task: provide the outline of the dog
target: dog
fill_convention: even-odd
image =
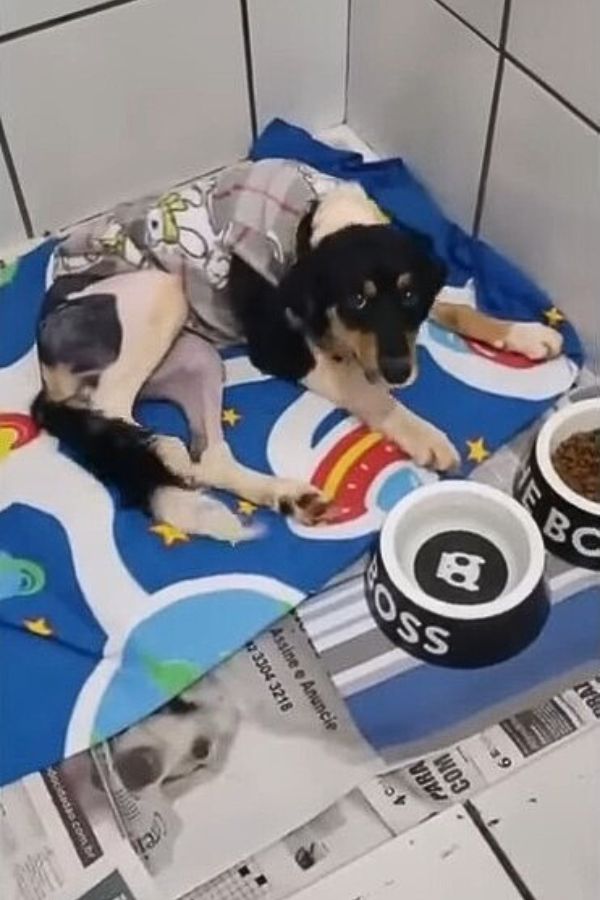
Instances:
[[[251,362],[264,373],[301,383],[396,443],[419,464],[444,472],[459,465],[459,453],[444,433],[404,407],[390,391],[411,383],[418,374],[415,346],[418,329],[428,317],[463,336],[539,360],[560,354],[562,343],[559,333],[542,324],[501,321],[464,305],[444,301],[445,266],[435,255],[428,238],[392,226],[359,185],[333,182],[318,196],[301,166],[270,160],[237,165],[212,182],[205,199],[215,234],[227,234],[229,266],[226,291],[212,291],[210,303],[226,304],[236,324],[235,338],[245,340]],[[194,333],[182,280],[181,247],[159,261],[170,271],[145,270],[98,280],[85,273],[60,278],[47,293],[37,333],[43,388],[31,407],[35,421],[73,448],[100,478],[117,485],[125,501],[188,532],[235,540],[253,536],[224,505],[196,492],[202,486],[221,488],[293,516],[307,525],[328,520],[333,498],[323,496],[314,486],[252,471],[234,459],[221,431],[222,366],[211,338]],[[192,434],[193,457],[179,439],[150,433],[135,422],[132,409],[139,395],[172,399],[185,410]]]
[[[429,240],[382,223],[380,213],[358,184],[334,189],[308,213],[299,226],[297,260],[275,289],[241,260],[234,256],[230,277],[232,300],[243,325],[250,358],[257,367],[279,377],[295,379],[395,442],[419,464],[445,472],[458,466],[460,456],[444,433],[411,412],[392,396],[390,389],[410,385],[418,375],[415,346],[418,329],[428,317],[462,336],[539,360],[559,355],[562,348],[562,336],[546,325],[497,320],[466,305],[444,302],[442,290],[447,268],[434,256]]]
[[[161,795],[171,804],[196,787],[213,779],[223,771],[239,731],[242,714],[228,692],[221,685],[215,676],[208,674],[138,724],[111,738],[102,753],[103,759],[110,765],[113,788],[121,785],[129,792],[140,798]],[[104,785],[92,752],[82,752],[63,761],[58,768],[61,778],[87,815],[101,822],[110,813]]]
[[[80,274],[60,277],[46,294],[39,319],[37,342],[43,387],[32,404],[32,415],[37,424],[66,443],[99,479],[117,486],[124,504],[142,509],[157,520],[167,522],[189,533],[235,542],[257,536],[258,529],[244,525],[224,504],[197,491],[200,487],[220,488],[281,512],[309,526],[322,518],[328,505],[318,489],[298,481],[259,473],[237,462],[223,438],[221,414],[224,369],[216,348],[184,326],[189,312],[180,277],[159,271],[148,270],[102,279]],[[152,434],[133,419],[133,407],[137,397],[173,400],[183,411],[189,423],[194,459],[179,438]]]
[[[174,800],[198,785],[216,776],[223,769],[239,728],[240,712],[213,676],[206,676],[201,680],[184,691],[142,722],[110,740],[110,751],[114,770],[126,789],[138,795],[149,788],[158,788],[168,800]]]

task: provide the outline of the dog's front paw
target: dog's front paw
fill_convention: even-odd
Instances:
[[[276,507],[282,514],[291,516],[300,523],[307,526],[313,526],[327,520],[331,503],[320,490],[309,484],[286,479],[282,479],[281,484],[277,492]]]
[[[456,448],[443,432],[429,423],[405,410],[400,410],[387,419],[383,429],[384,433],[406,452],[418,465],[434,469],[438,471],[447,471],[457,468],[460,464],[460,456]]]
[[[418,465],[440,471],[447,471],[457,468],[460,463],[460,457],[458,451],[446,435],[441,431],[428,423],[423,422],[417,424],[411,423],[409,427],[404,430],[401,446]]]
[[[535,322],[518,322],[511,325],[504,339],[496,343],[497,348],[514,352],[536,361],[554,358],[561,353],[563,344],[562,334],[547,325]]]

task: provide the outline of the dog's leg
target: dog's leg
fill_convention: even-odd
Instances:
[[[420,465],[432,467],[441,471],[449,470],[459,464],[460,459],[458,452],[443,432],[407,409],[393,398],[383,382],[373,384],[368,382],[361,368],[353,361],[335,361],[314,350],[317,364],[303,380],[305,386],[353,414],[372,429],[380,432],[402,448]]]
[[[262,473],[245,466],[236,460],[223,437],[221,416],[222,406],[222,378],[205,381],[203,388],[204,431],[207,443],[196,470],[198,478],[203,485],[226,490],[254,503],[291,516],[305,525],[314,525],[325,518],[329,503],[319,489],[307,483]]]
[[[270,508],[285,515],[290,515],[303,524],[313,525],[326,519],[329,506],[329,501],[318,488],[305,482],[264,474],[245,466],[236,460],[227,444],[223,441],[207,445],[199,463],[194,466],[195,475],[199,483],[205,486],[226,490],[257,505]]]
[[[102,290],[115,295],[121,331],[121,341],[118,356],[114,362],[103,370],[94,393],[94,404],[100,409],[120,410],[124,418],[130,417],[133,403],[142,386],[169,351],[183,326],[187,315],[187,304],[179,278],[159,271],[144,271],[105,279],[102,283]]]
[[[147,271],[115,276],[102,281],[103,289],[115,294],[122,333],[122,340],[118,358],[100,373],[96,386],[88,397],[90,407],[108,417],[119,418],[131,424],[138,425],[133,416],[133,406],[141,387],[170,349],[185,321],[188,309],[179,278],[161,272]],[[190,470],[191,461],[185,444],[177,437],[158,434],[153,437],[153,449],[172,473],[191,484],[193,480]]]
[[[558,356],[562,349],[563,340],[559,332],[549,326],[536,322],[517,322],[495,318],[465,304],[456,304],[437,300],[430,314],[431,318],[444,327],[465,337],[485,343],[497,349],[502,349],[519,353],[533,360],[543,360]]]
[[[323,518],[328,505],[320,491],[309,484],[258,472],[237,462],[224,439],[222,424],[223,365],[215,348],[198,335],[185,331],[178,339],[168,356],[144,388],[143,396],[171,400],[181,407],[189,423],[193,456],[200,457],[189,469],[189,480],[198,485],[226,490],[252,502],[293,516],[304,524],[314,524]],[[162,459],[171,468],[171,459]]]
[[[169,353],[144,386],[140,394],[140,399],[158,399],[171,401],[179,406],[187,421],[190,434],[190,453],[193,460],[197,462],[208,443],[217,443],[223,440],[221,417],[223,372],[223,365],[217,350],[206,340],[192,331],[184,330],[175,342]]]

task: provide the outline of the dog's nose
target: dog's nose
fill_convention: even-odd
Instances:
[[[124,785],[127,789],[135,792],[157,781],[161,774],[162,769],[160,755],[153,747],[137,747],[116,756],[114,761],[116,769]]]
[[[383,377],[389,384],[399,386],[408,381],[412,374],[412,361],[404,358],[384,357],[380,361],[380,370]]]

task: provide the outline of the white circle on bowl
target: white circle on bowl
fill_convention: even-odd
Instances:
[[[565,407],[551,416],[542,427],[536,440],[535,451],[538,464],[543,478],[557,494],[574,506],[593,515],[600,516],[600,503],[591,500],[577,493],[564,482],[553,466],[551,456],[561,442],[577,432],[594,430],[600,428],[600,402],[596,397],[591,399],[579,401]]]
[[[509,496],[494,488],[479,483],[462,481],[448,481],[419,487],[399,501],[388,514],[380,534],[380,549],[384,568],[397,589],[413,602],[429,612],[459,621],[491,618],[514,609],[530,596],[544,575],[545,550],[539,529],[528,512]],[[509,573],[506,589],[496,601],[468,605],[459,605],[440,600],[423,591],[410,575],[417,552],[427,539],[443,531],[445,526],[453,530],[479,531],[495,544],[505,557]]]

